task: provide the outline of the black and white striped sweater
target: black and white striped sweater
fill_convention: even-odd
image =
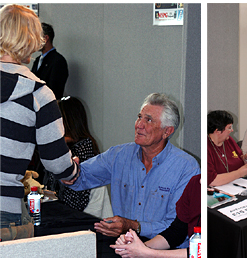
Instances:
[[[45,84],[45,82],[38,79],[26,66],[9,63],[0,62],[1,95],[0,112],[1,133],[0,134],[0,157],[1,161],[0,176],[1,195],[0,198],[0,210],[12,213],[21,213],[21,199],[24,195],[24,188],[20,181],[23,177],[32,157],[36,143],[40,152],[41,161],[46,169],[54,174],[55,178],[69,180],[73,178],[77,171],[77,167],[71,158],[71,153],[68,148],[63,137],[64,135],[64,129],[60,111],[53,93]]]

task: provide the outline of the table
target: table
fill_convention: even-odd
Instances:
[[[90,230],[96,232],[97,248],[97,258],[119,258],[120,256],[116,255],[114,250],[108,246],[111,244],[114,244],[117,238],[113,237],[108,237],[94,231],[94,223],[100,221],[100,219],[86,213],[75,210],[64,204],[59,201],[53,201],[51,202],[45,202],[41,204],[41,226],[35,226],[34,232],[34,236],[44,236],[48,235],[64,233],[85,230]]]
[[[237,195],[238,200],[227,203],[219,206],[213,209],[208,208],[208,216],[207,221],[208,225],[207,240],[207,246],[208,244],[207,253],[209,258],[247,258],[247,219],[236,222],[232,220],[218,211],[218,209],[226,207],[237,203],[247,198],[239,195]]]

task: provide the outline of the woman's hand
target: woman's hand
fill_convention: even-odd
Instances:
[[[241,157],[246,165],[247,161],[247,153],[241,156]]]
[[[240,176],[238,177],[243,177],[247,176],[247,164],[244,165],[237,170],[239,172]]]
[[[119,235],[121,236],[117,239],[115,244],[118,245],[123,245],[127,244],[128,241],[125,240],[125,234],[121,234],[123,235]]]
[[[77,168],[76,176],[71,180],[70,181],[66,180],[61,180],[62,183],[69,185],[73,185],[75,181],[76,181],[79,176],[80,170],[80,168],[79,163],[80,165],[79,157],[75,156],[72,158],[73,160],[77,165],[76,168],[77,166],[76,170]]]
[[[149,249],[140,239],[137,235],[136,232],[131,229],[129,231],[130,234],[122,235],[118,238],[115,245],[111,245],[110,247],[114,249],[115,249],[115,253],[119,255],[124,258],[142,258],[147,257],[146,255]]]

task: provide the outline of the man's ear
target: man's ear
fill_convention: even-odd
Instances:
[[[47,42],[49,40],[49,36],[48,35],[44,35],[45,42]]]
[[[173,126],[169,126],[164,128],[163,139],[165,139],[169,137],[170,135],[174,133],[174,127]]]
[[[222,131],[219,131],[217,128],[214,132],[214,134],[217,134],[218,135],[222,133]]]

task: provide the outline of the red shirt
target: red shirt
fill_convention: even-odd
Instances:
[[[229,137],[229,139],[224,141],[225,151],[227,159],[227,163],[226,162],[226,158],[221,156],[224,152],[223,144],[221,147],[216,146],[213,142],[213,146],[208,136],[207,145],[207,161],[208,181],[208,185],[216,178],[217,174],[227,173],[226,164],[229,164],[228,165],[228,172],[230,172],[239,169],[242,165],[243,167],[244,163],[241,157],[242,153],[241,149],[233,139],[232,137]],[[219,155],[216,154],[218,153]]]
[[[182,195],[176,204],[176,208],[177,216],[182,222],[188,223],[188,235],[190,238],[194,232],[194,227],[197,226],[201,226],[200,213],[201,215],[201,185],[200,181],[201,177],[201,173],[200,175],[193,176],[187,185]]]

